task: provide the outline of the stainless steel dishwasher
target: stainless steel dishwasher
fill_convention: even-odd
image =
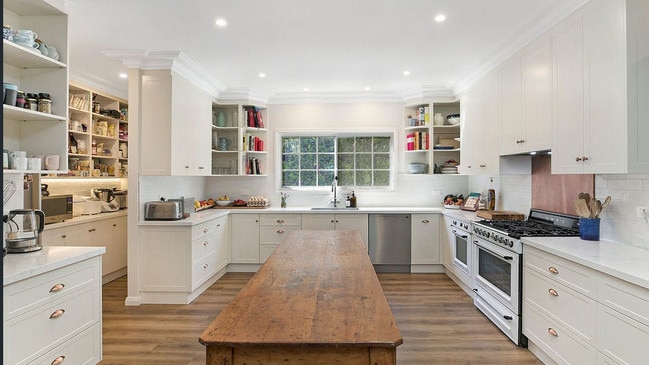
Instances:
[[[369,228],[368,243],[369,255],[374,266],[376,272],[410,272],[411,256],[411,214],[369,214]]]

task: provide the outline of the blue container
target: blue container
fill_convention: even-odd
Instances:
[[[600,231],[600,218],[579,218],[580,237],[582,240],[599,241]]]

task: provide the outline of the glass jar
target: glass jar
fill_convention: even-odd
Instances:
[[[51,99],[47,98],[40,97],[38,101],[38,111],[44,113],[51,114],[51,106],[52,102]]]
[[[25,93],[22,91],[18,91],[17,94],[15,106],[20,108],[24,108],[25,102],[26,102],[25,97]]]
[[[38,95],[33,93],[27,93],[26,95],[26,99],[25,108],[27,108],[33,111],[38,111]]]

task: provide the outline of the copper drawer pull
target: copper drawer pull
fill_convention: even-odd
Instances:
[[[276,233],[281,234],[285,233],[285,231],[283,230],[277,230]]]
[[[57,292],[61,290],[65,287],[65,284],[59,283],[55,285],[48,291],[51,292]]]
[[[65,359],[65,356],[60,356],[55,359],[55,360],[51,362],[51,365],[58,365],[62,364]]]
[[[549,294],[556,297],[558,296],[558,292],[555,290],[551,288],[551,289],[548,290]]]
[[[207,246],[209,242],[208,241],[204,241],[203,245],[206,246]]]
[[[280,219],[279,219],[275,222],[282,224],[280,223],[284,223],[284,220]]]
[[[62,316],[65,312],[65,310],[63,309],[58,309],[52,313],[49,318],[52,319],[58,318],[58,317]]]
[[[114,227],[115,227],[118,225],[116,224],[111,225]]]
[[[206,228],[205,228],[203,231],[203,233],[206,233],[210,230]]]
[[[558,274],[559,273],[557,269],[554,267],[550,267],[549,266],[548,271],[554,274]]]
[[[548,333],[555,337],[558,337],[558,333],[552,328],[548,328]]]
[[[204,264],[203,267],[204,269],[208,268],[209,265],[208,264]]]
[[[422,223],[429,223],[430,221],[426,219],[422,220]]]
[[[68,235],[62,235],[61,237],[65,239],[67,236]]]

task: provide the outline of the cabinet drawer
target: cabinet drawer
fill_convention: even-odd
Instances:
[[[68,340],[82,331],[101,321],[101,288],[97,286],[79,292],[71,293],[60,300],[27,313],[5,322],[6,332],[5,347],[10,352],[8,358],[10,365],[33,359],[44,352]],[[58,310],[64,311],[59,317],[49,318]]]
[[[299,230],[301,228],[289,227],[260,227],[260,244],[278,244],[282,242],[284,238],[288,236],[289,233],[295,230]]]
[[[582,339],[594,347],[595,344],[597,303],[593,300],[578,293],[560,284],[542,276],[529,268],[525,268],[523,277],[524,289],[524,300],[548,317],[558,321],[561,325],[568,328]]]
[[[595,364],[597,357],[597,351],[586,343],[573,336],[570,332],[560,325],[546,318],[528,305],[523,304],[523,333],[543,351],[549,355],[559,364]],[[556,336],[551,333],[552,332],[556,333]]]
[[[556,281],[582,294],[594,299],[596,294],[596,271],[586,267],[548,253],[538,250],[524,244],[524,251],[523,255],[524,265],[548,278]]]
[[[52,365],[56,359],[60,357],[65,357],[61,365],[70,364],[97,364],[102,358],[102,326],[98,323],[80,334],[74,337],[40,357],[29,365]]]
[[[217,248],[218,234],[211,234],[211,235],[203,237],[200,239],[192,241],[192,263],[195,263],[203,259],[212,253],[216,252]]]
[[[301,227],[301,214],[260,214],[260,226],[294,226]]]
[[[217,257],[216,253],[212,253],[198,262],[192,266],[192,291],[194,290],[204,282],[216,273],[218,269],[217,261]]]
[[[99,257],[90,259],[15,283],[4,288],[4,306],[5,320],[9,319],[26,312],[32,309],[63,297],[68,293],[93,284],[99,283],[101,279],[101,274],[99,270]]]
[[[598,307],[598,339],[597,348],[604,354],[611,359],[621,364],[646,364],[649,357],[649,327],[610,308],[601,304]]]
[[[630,283],[602,273],[598,273],[598,301],[603,304],[649,327],[649,290]]]
[[[214,233],[217,231],[217,227],[218,223],[214,220],[209,220],[209,221],[198,224],[192,227],[192,240],[197,240]]]

